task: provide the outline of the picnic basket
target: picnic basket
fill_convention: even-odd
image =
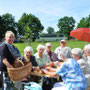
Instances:
[[[8,74],[11,80],[14,81],[20,81],[27,77],[30,73],[31,71],[31,63],[29,62],[24,64],[23,62],[19,60],[19,62],[23,65],[19,67],[11,68],[7,67]]]
[[[89,87],[88,85],[87,90],[90,90],[90,86]]]

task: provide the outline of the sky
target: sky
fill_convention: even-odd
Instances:
[[[0,0],[0,15],[2,15],[6,13],[9,13],[13,15],[14,17],[15,15],[15,21],[17,22],[21,17],[23,13],[32,14],[39,18],[39,19],[44,27],[44,31],[42,32],[47,32],[46,30],[49,26],[54,28],[55,31],[58,31],[59,30],[57,26],[58,22],[59,19],[64,17],[65,16],[72,17],[75,19],[76,23],[76,26],[82,18],[83,17],[88,17],[88,16],[90,13],[90,0]]]

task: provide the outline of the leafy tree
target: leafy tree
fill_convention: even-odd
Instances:
[[[57,25],[59,29],[59,33],[64,33],[64,35],[66,35],[69,41],[70,37],[70,31],[72,31],[74,29],[75,25],[75,19],[74,21],[73,17],[68,17],[66,16],[64,17],[60,19],[59,18],[58,24],[59,25]]]
[[[3,23],[5,23],[1,16],[0,17],[0,39],[3,39],[6,31],[5,26],[5,24]]]
[[[77,28],[86,28],[84,27],[90,28],[90,14],[88,17],[84,18],[81,19],[77,26]]]
[[[19,29],[20,28],[22,28],[18,30],[19,32],[19,34],[23,34],[24,35],[26,31],[27,30],[23,27],[28,26],[32,33],[32,37],[33,41],[37,38],[38,38],[39,34],[44,28],[41,23],[39,19],[33,15],[32,14],[28,14],[24,13],[18,22]]]
[[[54,32],[54,28],[50,27],[48,27],[47,30],[48,34],[53,34]]]
[[[28,45],[30,46],[31,45],[32,33],[31,29],[27,26],[24,27],[25,31],[24,37],[27,39],[28,39]]]
[[[4,21],[5,29],[6,31],[10,30],[10,31],[14,32],[15,36],[17,33],[17,23],[15,21],[14,16],[10,15],[12,14],[7,13],[3,15],[2,14],[2,18]]]
[[[27,14],[25,12],[20,19],[17,24],[18,26],[18,32],[20,35],[24,35],[25,33],[25,28],[23,27],[27,26],[28,19],[27,18]]]
[[[88,28],[90,28],[90,14],[87,18]]]

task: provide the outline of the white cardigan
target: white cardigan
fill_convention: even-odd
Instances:
[[[90,68],[87,62],[87,61],[82,58],[77,61],[79,64],[84,74],[87,81],[87,86],[90,86]]]

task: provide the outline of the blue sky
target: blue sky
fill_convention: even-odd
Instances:
[[[90,0],[0,0],[0,15],[2,15],[6,13],[9,13],[13,15],[14,17],[15,15],[15,20],[18,21],[21,17],[24,12],[28,14],[30,14],[30,13],[36,16],[37,17],[38,17],[45,29],[44,28],[44,32],[46,32],[46,29],[50,26],[54,28],[56,32],[57,30],[58,32],[58,29],[57,24],[59,19],[65,16],[71,17],[72,16],[76,21],[76,25],[79,22],[82,17],[88,17],[88,16],[90,13]]]

